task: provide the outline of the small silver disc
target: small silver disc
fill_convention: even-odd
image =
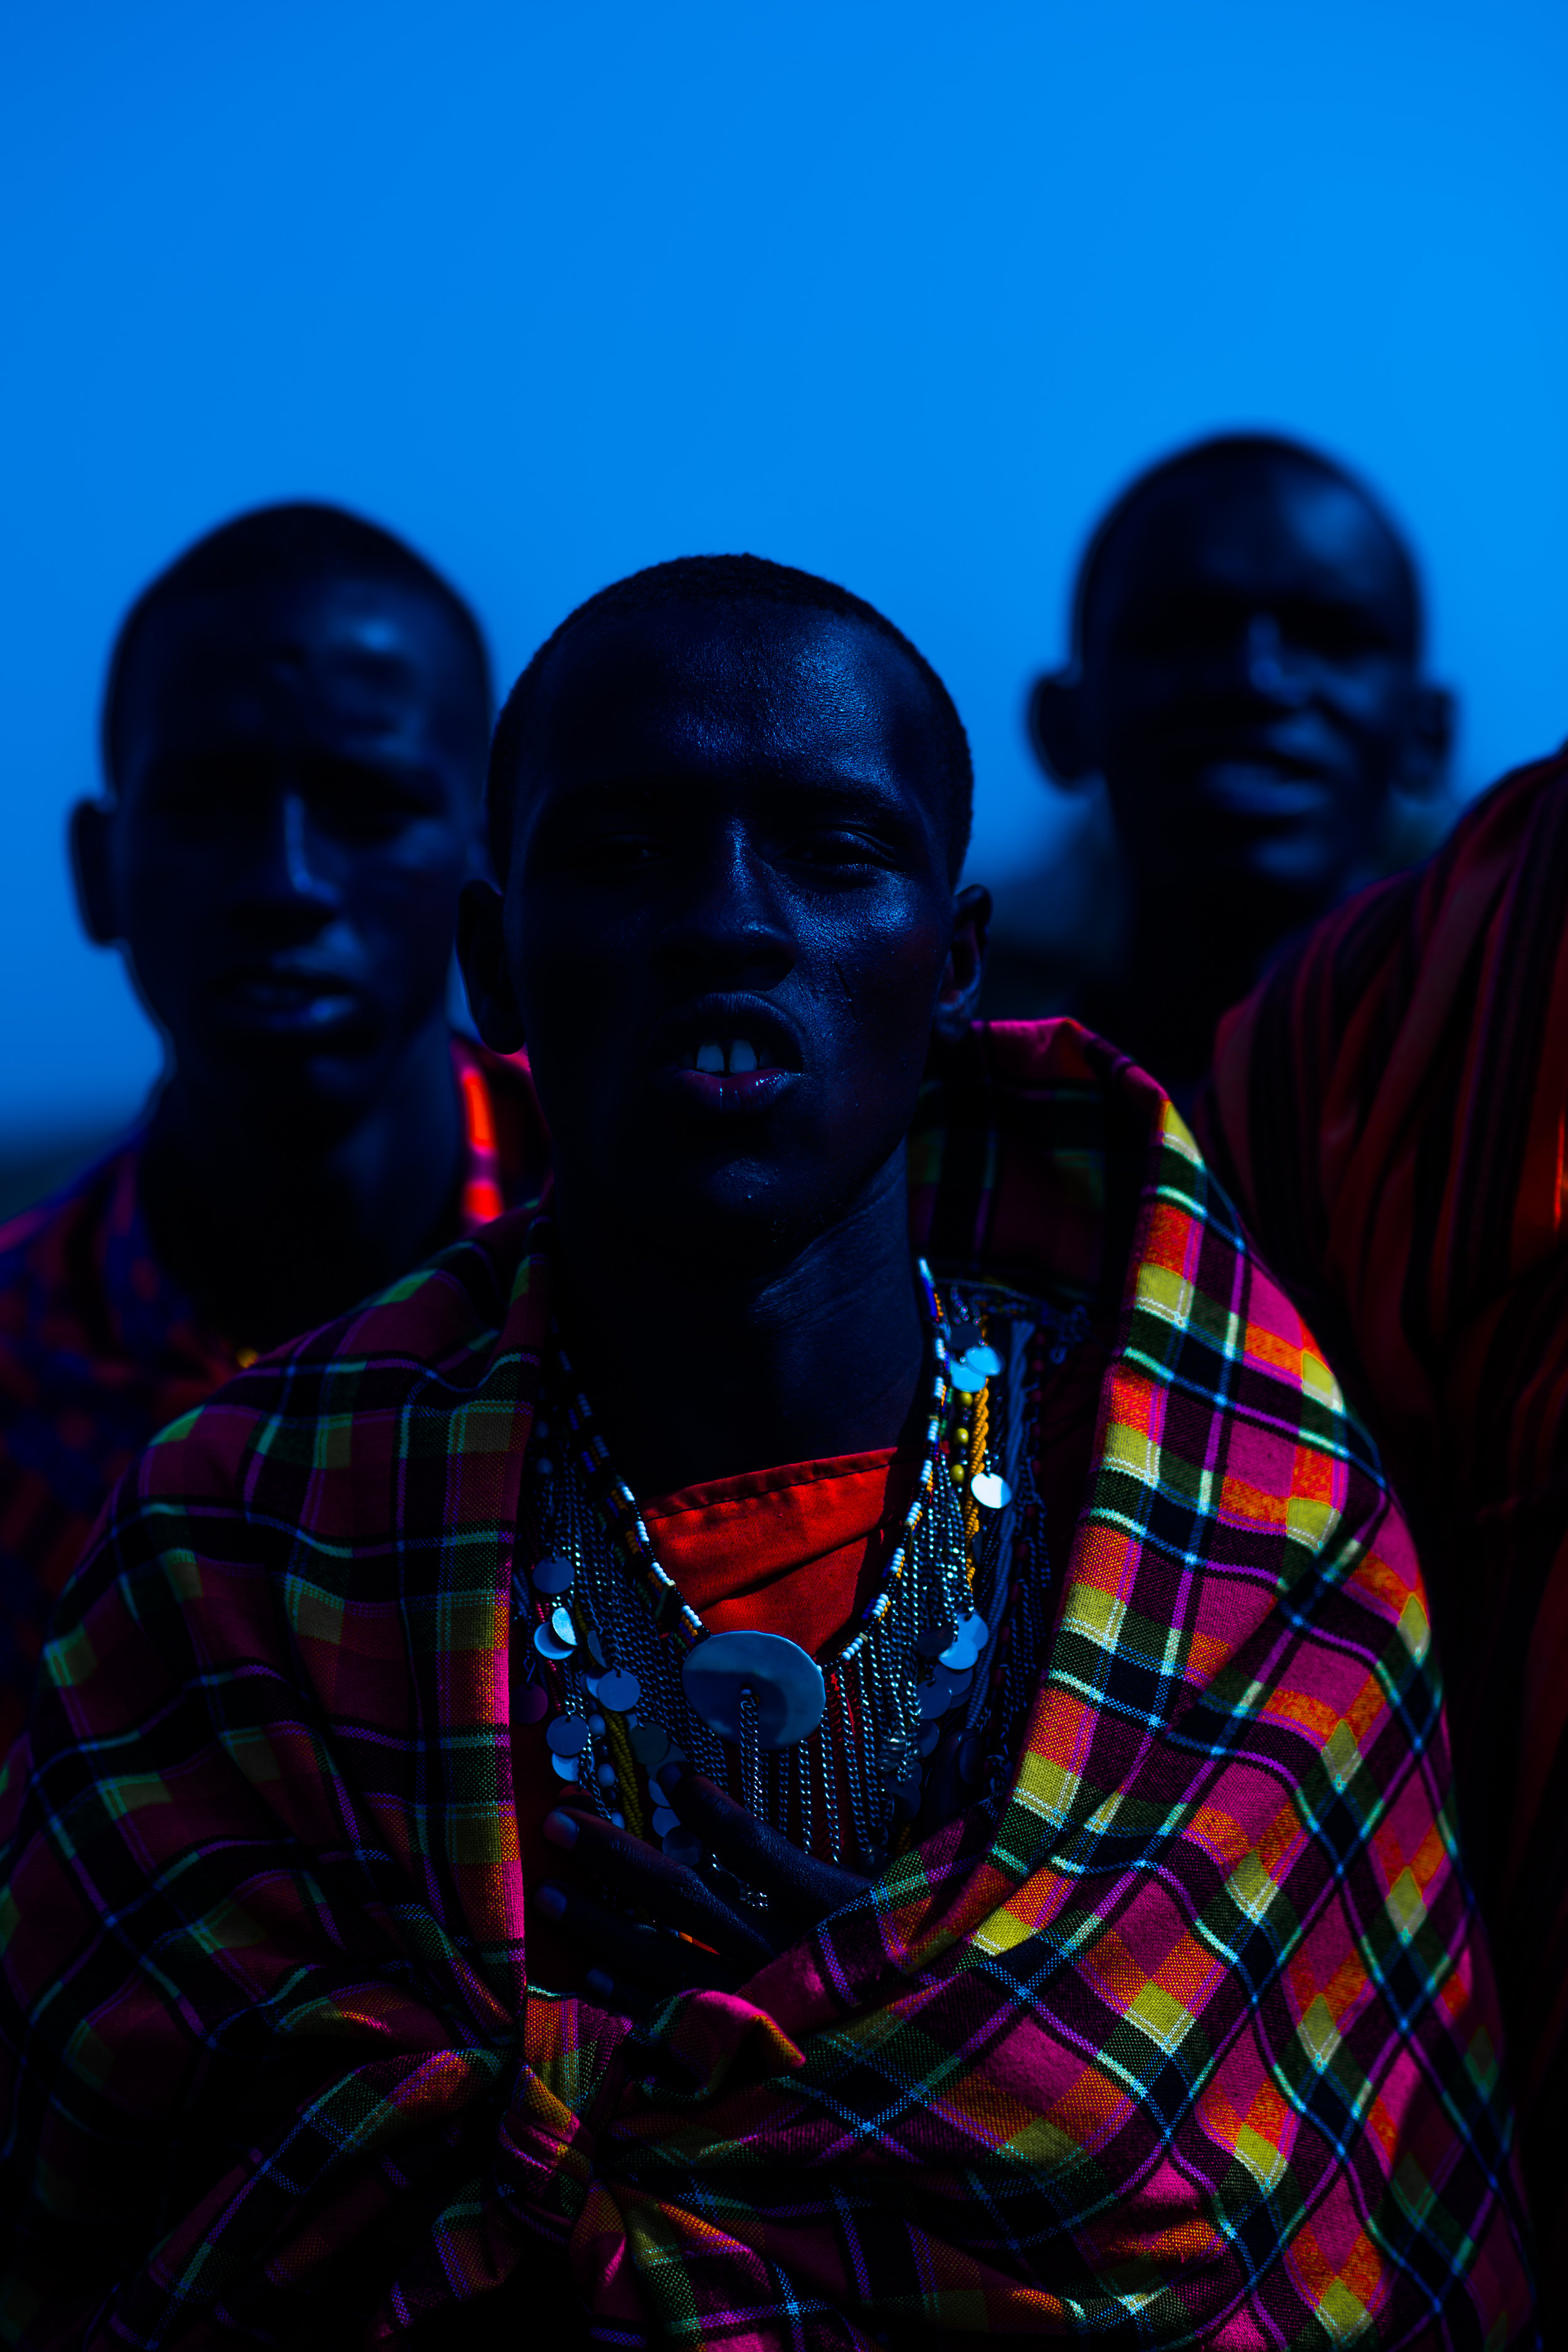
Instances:
[[[554,1773],[564,1781],[574,1782],[578,1780],[578,1762],[575,1757],[564,1757],[552,1753],[550,1760]]]
[[[542,1655],[554,1663],[560,1663],[572,1654],[571,1647],[557,1640],[550,1623],[544,1623],[536,1628],[533,1636],[533,1645]]]
[[[655,1809],[652,1818],[652,1827],[655,1833],[662,1840],[679,1825],[679,1817],[668,1807],[661,1806]]]
[[[970,1483],[970,1491],[975,1501],[987,1509],[999,1511],[1012,1500],[1012,1486],[998,1474],[984,1470],[975,1475]]]
[[[956,1673],[973,1666],[989,1639],[989,1627],[983,1616],[973,1614],[958,1627],[952,1643],[938,1654],[938,1662],[944,1667]]]
[[[530,1725],[539,1722],[549,1709],[549,1696],[541,1684],[528,1683],[515,1687],[511,1696],[510,1718],[513,1724]]]
[[[984,1388],[987,1375],[972,1368],[968,1361],[960,1360],[950,1367],[950,1377],[952,1387],[961,1394],[969,1395],[977,1393]]]
[[[999,1375],[1003,1369],[1000,1355],[988,1344],[982,1341],[963,1349],[957,1360],[966,1371],[977,1372],[983,1380]]]
[[[663,1727],[650,1719],[637,1723],[629,1735],[629,1741],[634,1757],[648,1770],[654,1770],[666,1757],[669,1743]]]
[[[762,1632],[739,1630],[709,1635],[689,1653],[680,1670],[687,1698],[698,1716],[722,1738],[738,1742],[742,1733],[742,1698],[748,1689],[756,1704],[758,1746],[766,1751],[795,1745],[816,1728],[826,1708],[826,1686],[820,1668],[807,1652],[788,1638]]]
[[[552,1611],[550,1620],[551,1628],[557,1641],[568,1648],[575,1648],[577,1640],[576,1633],[570,1612],[566,1607],[559,1606]]]
[[[553,1754],[563,1758],[577,1756],[588,1742],[589,1735],[586,1724],[580,1718],[562,1716],[551,1722],[545,1733],[546,1744]]]
[[[574,1570],[570,1559],[556,1556],[541,1559],[531,1570],[531,1580],[536,1591],[543,1594],[554,1595],[569,1591],[574,1580]]]
[[[640,1685],[636,1675],[625,1671],[616,1671],[605,1675],[599,1680],[596,1696],[599,1706],[616,1713],[625,1713],[636,1707],[641,1694]]]

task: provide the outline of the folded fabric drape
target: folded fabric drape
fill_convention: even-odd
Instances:
[[[1373,1456],[1300,1316],[1255,1260],[1176,1114],[1152,1084],[1070,1023],[980,1031],[931,1077],[910,1150],[911,1225],[940,1270],[983,1272],[1115,1317],[1087,1506],[1076,1528],[1052,1530],[1060,1594],[1049,1657],[1005,1800],[963,1814],[734,1995],[683,1994],[637,2025],[531,1987],[507,1722],[508,1598],[522,1454],[548,1324],[547,1255],[531,1255],[521,1213],[484,1230],[344,1322],[258,1365],[159,1440],[121,1488],[56,1621],[38,1702],[0,1791],[0,2037],[6,2112],[0,2332],[20,2346],[390,2342],[462,2306],[538,2315],[569,2273],[597,2343],[747,2347],[948,2345],[986,2333],[1167,2347],[1352,2341],[1479,2347],[1528,2340],[1530,2305],[1489,1965],[1454,1846],[1445,1736],[1417,1564]]]
[[[1309,935],[1220,1031],[1210,1113],[1219,1162],[1269,1264],[1292,1288],[1371,1420],[1427,1571],[1451,1724],[1467,1860],[1489,1917],[1510,2042],[1546,2307],[1557,2327],[1568,2321],[1568,753],[1508,777],[1476,804],[1427,866],[1373,888]]]

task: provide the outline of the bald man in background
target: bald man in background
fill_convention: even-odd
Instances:
[[[113,650],[102,718],[106,795],[73,812],[72,845],[79,906],[90,939],[123,948],[138,992],[166,1042],[166,1073],[148,1115],[132,1134],[64,1191],[0,1228],[0,1740],[7,1744],[22,1720],[49,1609],[114,1478],[156,1432],[270,1346],[323,1321],[510,1203],[521,1168],[540,1159],[531,1093],[521,1070],[450,1030],[447,997],[458,892],[483,866],[479,833],[491,709],[489,658],[474,615],[440,574],[389,532],[333,507],[297,504],[252,511],[206,535],[154,581],[132,607]]]
[[[1144,472],[1113,505],[1092,534],[1076,585],[1072,664],[1035,682],[1028,706],[1030,738],[1045,772],[1065,785],[1103,778],[1125,877],[1124,933],[1069,1008],[1148,1067],[1185,1108],[1207,1067],[1218,1015],[1254,985],[1280,944],[1391,865],[1390,818],[1442,793],[1454,723],[1452,697],[1422,676],[1424,618],[1416,568],[1404,540],[1365,486],[1318,451],[1277,436],[1247,434],[1201,441]]]

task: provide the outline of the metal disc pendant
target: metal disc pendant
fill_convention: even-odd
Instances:
[[[533,1645],[542,1655],[554,1663],[559,1663],[571,1656],[573,1645],[558,1641],[550,1622],[536,1627],[533,1636]]]
[[[952,1643],[939,1654],[938,1662],[944,1667],[958,1673],[974,1665],[989,1640],[989,1627],[984,1616],[973,1613],[957,1628]]]
[[[555,1595],[569,1591],[574,1580],[574,1570],[570,1560],[561,1557],[551,1557],[540,1560],[531,1570],[531,1580],[535,1590],[543,1594]]]
[[[786,1637],[753,1631],[736,1631],[711,1634],[689,1652],[681,1669],[685,1694],[695,1713],[722,1738],[738,1742],[742,1733],[742,1696],[749,1689],[755,1702],[759,1747],[770,1750],[795,1745],[816,1728],[826,1708],[826,1686],[820,1668],[808,1653]]]
[[[650,1772],[665,1759],[669,1744],[668,1737],[662,1726],[651,1720],[645,1720],[635,1727],[628,1735],[633,1756]]]
[[[971,1395],[977,1393],[986,1386],[987,1374],[974,1368],[968,1360],[960,1360],[950,1366],[950,1379],[952,1387],[961,1394]]]
[[[549,1696],[542,1684],[527,1683],[513,1687],[510,1705],[510,1719],[513,1724],[534,1724],[542,1718],[549,1707]]]
[[[581,1718],[563,1717],[555,1718],[548,1727],[545,1735],[547,1745],[553,1754],[563,1757],[576,1757],[587,1743],[589,1737],[587,1726]]]
[[[636,1707],[641,1696],[640,1685],[636,1675],[625,1671],[614,1671],[600,1677],[595,1696],[599,1706],[615,1713],[626,1713]]]
[[[1000,1510],[1012,1500],[1012,1487],[1001,1475],[992,1471],[982,1471],[970,1481],[970,1491],[974,1500],[988,1510]]]
[[[984,1341],[965,1349],[956,1360],[966,1372],[978,1374],[982,1381],[999,1375],[1002,1370],[1002,1361],[996,1350]]]

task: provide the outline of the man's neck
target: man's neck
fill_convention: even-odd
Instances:
[[[329,1319],[404,1272],[441,1242],[458,1173],[463,1129],[444,1013],[416,1034],[386,1086],[363,1115],[340,1124],[289,1116],[273,1103],[247,1105],[237,1113],[206,1100],[176,1072],[161,1096],[147,1139],[141,1176],[142,1199],[156,1255],[211,1323],[237,1343],[268,1347]]]
[[[558,1239],[565,1341],[620,1474],[644,1499],[777,1464],[840,1456],[898,1444],[922,1378],[924,1339],[910,1254],[904,1160],[901,1150],[842,1220],[765,1272],[726,1273],[716,1247],[706,1264],[668,1255],[620,1234],[610,1244],[579,1230],[567,1202],[558,1203]]]

